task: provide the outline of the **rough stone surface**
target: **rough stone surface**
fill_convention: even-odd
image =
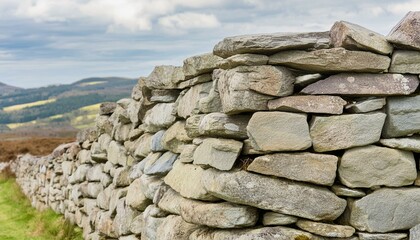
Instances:
[[[199,228],[199,226],[185,222],[180,216],[170,215],[164,219],[157,229],[156,240],[183,240],[188,239],[188,238],[192,232]]]
[[[340,185],[333,185],[331,188],[334,193],[338,196],[349,197],[358,198],[366,196],[366,194],[363,190],[357,189],[348,188],[344,186]]]
[[[399,47],[420,50],[420,22],[417,20],[420,19],[420,12],[414,11],[406,14],[406,15],[390,32],[387,36],[387,40],[392,43],[397,45]]]
[[[331,186],[334,182],[336,175],[338,157],[331,155],[307,153],[292,153],[288,154],[284,153],[278,153],[276,154],[266,155],[255,158],[253,162],[248,166],[247,170],[250,171],[266,175],[272,175],[298,181],[310,182],[312,183]]]
[[[229,69],[234,68],[238,66],[254,66],[263,65],[267,64],[269,58],[265,55],[255,54],[238,54],[227,58],[227,59],[222,60],[219,65],[219,68],[225,69]]]
[[[345,149],[358,146],[362,146],[377,142],[379,140],[386,115],[378,112],[379,113],[359,114],[354,114],[337,116],[325,117],[316,116],[311,120],[310,134],[312,138],[314,150],[318,152],[332,151],[334,150]]]
[[[334,24],[330,31],[331,43],[334,47],[341,47],[345,48],[349,50],[365,50],[375,52],[381,54],[387,55],[391,53],[393,49],[393,46],[387,42],[386,38],[382,35],[358,25],[344,21],[339,21]]]
[[[108,115],[112,114],[117,106],[117,103],[111,102],[103,102],[105,103],[101,103],[99,109],[99,115]]]
[[[334,75],[305,87],[301,92],[305,94],[329,94],[336,95],[377,96],[402,95],[408,95],[414,92],[417,88],[419,84],[418,76],[395,74],[378,74],[358,73],[360,74],[352,73],[339,73],[341,74]]]
[[[416,164],[413,154],[410,152],[371,145],[369,146],[358,147],[346,150],[341,159],[338,171],[340,181],[345,185],[352,188],[356,188],[360,187],[364,188],[368,188],[376,186],[384,186],[397,187],[414,184],[413,183],[417,176]]]
[[[192,138],[189,137],[186,130],[185,121],[178,121],[170,127],[165,133],[162,140],[162,146],[167,150],[171,151],[175,153],[181,153],[184,147],[192,141]]]
[[[349,111],[353,113],[363,113],[370,112],[381,109],[386,105],[386,98],[372,98],[364,100],[355,102],[355,103],[350,104],[345,107]]]
[[[203,141],[203,143],[198,146],[194,153],[193,157],[194,161],[193,163],[199,165],[207,165],[215,168],[221,170],[230,170],[233,166],[242,149],[243,143],[235,140],[228,139],[208,138]]]
[[[277,110],[281,111],[298,112],[314,113],[331,114],[343,114],[343,107],[347,102],[340,97],[336,96],[290,96],[268,101],[268,108],[270,111]]]
[[[205,170],[198,166],[190,164],[184,164],[179,162],[175,162],[173,169],[169,173],[164,179],[165,183],[179,193],[184,197],[193,199],[204,200],[213,200],[218,199],[213,196],[209,194],[207,190],[205,189],[201,180]]]
[[[135,179],[130,185],[127,189],[126,203],[131,207],[138,210],[143,211],[145,210],[147,206],[151,204],[151,201],[147,198],[146,197],[141,190],[141,180],[139,179]]]
[[[155,89],[151,91],[152,98],[151,96],[150,100],[151,102],[166,103],[175,102],[179,95],[180,91],[178,90],[173,90],[159,89]]]
[[[177,116],[173,115],[173,114],[175,107],[175,103],[160,103],[156,105],[153,108],[146,112],[146,115],[144,121],[150,131],[155,132],[156,132],[164,128],[166,128],[170,126],[175,122]]]
[[[304,87],[317,81],[321,79],[322,79],[323,76],[321,74],[317,73],[313,74],[307,74],[299,76],[296,77],[295,85],[299,86]]]
[[[199,240],[229,240],[233,239],[248,240],[288,240],[292,239],[299,240],[315,240],[320,239],[309,233],[302,231],[290,228],[284,227],[265,227],[263,228],[240,229],[234,230],[231,229],[227,230],[223,230],[204,228],[197,230],[190,235],[190,239]]]
[[[418,136],[412,136],[414,137],[401,138],[381,139],[380,142],[383,145],[392,148],[394,148],[409,151],[420,153],[420,137]]]
[[[182,197],[182,196],[170,187],[165,185],[162,185],[159,189],[157,193],[155,195],[153,201],[159,208],[165,211],[173,214],[180,215],[181,213],[180,207],[181,203],[186,199]]]
[[[250,79],[249,84],[250,89],[262,94],[281,97],[293,94],[293,84],[295,80],[294,74],[291,71],[284,67],[275,67],[267,65],[261,66],[247,67],[247,77]]]
[[[264,226],[286,225],[288,225],[296,223],[298,220],[298,218],[293,216],[283,214],[274,212],[267,212],[263,215],[263,219],[262,222]]]
[[[282,65],[302,70],[318,72],[318,73],[349,72],[364,72],[379,73],[387,70],[390,64],[390,58],[386,56],[376,54],[368,52],[358,51],[349,51],[342,48],[334,48],[330,49],[323,49],[310,52],[296,50],[284,51],[270,56],[269,64],[278,65]]]
[[[387,111],[387,117],[384,128],[383,135],[388,138],[405,136],[416,133],[420,133],[420,95],[414,95],[416,96],[404,97],[396,97],[388,98]]]
[[[410,229],[410,239],[408,240],[413,240],[420,239],[420,224]]]
[[[390,232],[398,230],[406,230],[411,228],[420,223],[420,188],[406,188],[396,189],[382,188],[370,194],[365,197],[350,203],[350,216],[349,220],[351,225],[360,231],[364,231],[382,233]]]
[[[247,127],[248,135],[251,141],[252,147],[257,150],[269,152],[272,151],[289,151],[304,150],[311,147],[312,143],[309,133],[308,125],[305,114],[278,112],[255,112],[253,115]]]
[[[249,227],[255,225],[258,219],[258,213],[257,209],[249,206],[240,205],[226,202],[218,203],[207,203],[194,200],[190,200],[184,199],[180,204],[180,214],[183,219],[187,222],[199,225],[203,225],[216,228],[238,228]]]
[[[402,240],[407,239],[407,234],[403,233],[391,233],[381,234],[363,233],[359,232],[358,234],[359,240]]]
[[[202,182],[206,190],[211,194],[230,202],[253,206],[258,208],[301,217],[313,220],[333,220],[342,214],[346,206],[346,201],[337,197],[337,196],[325,188],[315,186],[311,186],[301,183],[267,177],[243,171],[228,173],[222,172],[212,169],[207,169],[204,174]],[[270,186],[269,189],[263,187]],[[312,207],[317,205],[317,209]]]
[[[420,53],[419,51],[397,50],[393,52],[391,63],[389,71],[392,72],[399,73],[403,73],[420,74]]]
[[[310,221],[306,220],[299,220],[296,224],[297,226],[303,230],[310,232],[317,235],[328,237],[332,237],[343,238],[350,237],[355,233],[355,229],[354,228],[350,226],[336,225],[317,222]]]
[[[157,89],[171,89],[176,88],[176,84],[181,81],[185,79],[182,68],[168,65],[163,65],[165,66],[156,66],[150,75],[146,78],[144,78],[144,82],[145,84],[148,88]]]
[[[275,67],[263,66],[256,66],[252,67],[244,66],[240,66],[233,69],[226,70],[222,70],[219,75],[218,82],[218,89],[220,96],[222,107],[224,113],[231,114],[261,110],[267,110],[267,101],[275,97],[259,93],[251,90],[251,82],[266,78],[270,80],[270,72],[276,71]],[[293,83],[289,84],[290,89],[286,92],[290,93],[293,89]],[[267,73],[261,70],[266,69],[268,67],[272,70]],[[271,76],[272,79],[275,76]]]
[[[173,153],[169,151],[161,155],[157,158],[152,159],[145,163],[144,172],[145,174],[154,175],[165,175],[171,170],[174,163],[177,159],[178,158],[178,154]]]
[[[199,136],[218,137],[223,138],[244,139],[248,138],[246,128],[251,117],[250,115],[232,115],[232,116],[222,113],[214,112],[216,113],[211,113],[199,118],[200,120],[198,124],[198,131],[195,132],[187,130],[188,135],[196,137]]]
[[[210,73],[206,73],[187,80],[182,82],[178,84],[178,87],[181,89],[190,88],[198,84],[203,83],[209,82],[212,81],[212,74]]]
[[[184,60],[183,69],[184,74],[187,79],[200,75],[200,74],[212,72],[218,65],[222,58],[211,53],[208,53],[191,57],[190,57]]]
[[[312,33],[281,33],[269,34],[247,35],[237,36],[225,38],[215,46],[213,52],[217,55],[226,58],[236,54],[248,53],[271,54],[282,50],[293,49],[302,49],[325,48],[329,48],[329,32],[314,32]]]
[[[196,85],[191,88],[180,98],[177,109],[178,113],[178,117],[179,116],[183,118],[186,118],[190,116],[199,112],[199,100],[207,96],[208,96],[210,90],[212,86],[212,82],[206,82],[208,83],[204,83]]]

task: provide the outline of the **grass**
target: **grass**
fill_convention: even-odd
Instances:
[[[3,240],[83,240],[82,236],[81,229],[75,227],[66,221],[65,221],[63,217],[50,210],[39,212],[32,208],[28,200],[23,194],[13,178],[0,175],[0,239]]]
[[[54,102],[57,100],[55,99],[47,99],[49,100],[44,100],[28,103],[16,105],[11,106],[3,108],[3,111],[8,112],[16,111],[21,110],[25,108],[37,106],[39,106]]]

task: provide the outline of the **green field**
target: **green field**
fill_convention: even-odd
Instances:
[[[76,228],[64,220],[62,216],[56,214],[51,210],[39,212],[32,208],[29,202],[21,192],[13,178],[2,178],[0,175],[0,240],[62,240],[82,240],[81,232],[80,228]]]

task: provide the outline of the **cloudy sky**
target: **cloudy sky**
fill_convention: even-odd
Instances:
[[[214,45],[226,36],[253,33],[318,31],[327,31],[336,20],[344,20],[356,23],[385,35],[409,11],[420,10],[420,0],[241,0],[0,0],[0,82],[27,88],[54,84],[74,82],[83,78],[97,76],[119,76],[136,78],[144,75],[148,75],[155,65],[167,64],[180,65],[185,57],[211,51]]]

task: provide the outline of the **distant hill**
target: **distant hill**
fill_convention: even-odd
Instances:
[[[55,125],[60,126],[66,126],[70,125],[77,128],[87,127],[93,120],[98,110],[99,103],[107,101],[116,101],[130,96],[133,87],[137,81],[136,79],[113,77],[107,78],[91,78],[83,79],[72,84],[54,85],[40,88],[24,89],[16,88],[2,84],[0,86],[0,125],[4,125],[0,129],[14,129],[20,127],[39,127],[40,125],[49,126]],[[11,89],[7,91],[1,89]],[[3,88],[2,86],[8,86]]]
[[[3,96],[15,93],[20,91],[21,90],[23,89],[21,88],[12,86],[5,84],[1,82],[0,83],[0,96]]]

